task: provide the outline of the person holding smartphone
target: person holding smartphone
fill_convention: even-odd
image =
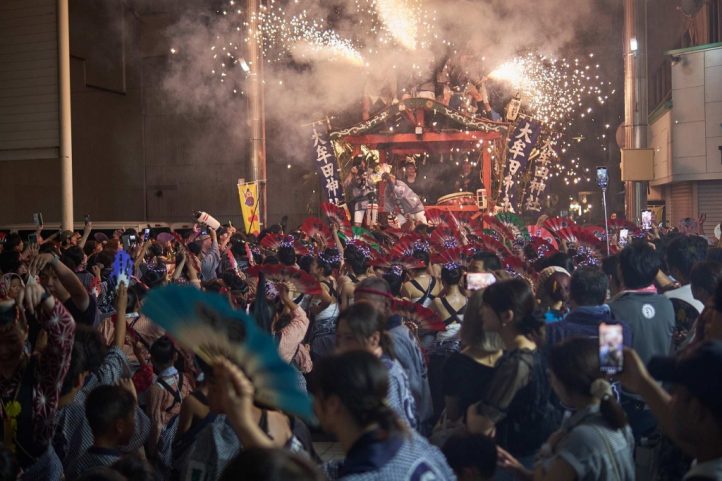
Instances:
[[[572,338],[552,348],[548,359],[549,381],[555,393],[563,404],[570,407],[573,413],[543,445],[533,470],[527,469],[512,455],[503,449],[499,450],[501,466],[511,470],[522,480],[587,481],[630,481],[635,480],[634,439],[623,410],[616,400],[611,387],[600,368],[596,341],[588,338]]]

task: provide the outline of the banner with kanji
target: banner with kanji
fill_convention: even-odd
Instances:
[[[321,126],[321,123],[314,123],[311,127],[312,154],[317,168],[320,181],[321,190],[325,193],[325,198],[331,203],[338,205],[345,203],[343,189],[341,183],[339,174],[338,163],[327,130]]]
[[[539,155],[533,159],[529,167],[530,180],[526,188],[523,200],[523,211],[530,212],[540,212],[542,209],[540,200],[546,189],[550,174],[550,168],[557,155],[555,148],[557,144],[557,134],[549,134],[543,136],[539,143]]]
[[[257,182],[251,182],[247,183],[238,183],[238,190],[240,202],[246,233],[248,233],[256,235],[260,233],[259,207],[258,188]]]
[[[518,189],[518,185],[527,167],[529,157],[536,143],[541,131],[541,122],[527,117],[520,117],[517,121],[514,131],[509,137],[507,145],[507,155],[505,168],[502,183],[500,201],[500,207],[505,211],[514,211],[514,207],[517,206],[516,199]]]

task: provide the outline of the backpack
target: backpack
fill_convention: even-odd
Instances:
[[[551,401],[551,388],[546,377],[546,368],[541,354],[538,350],[533,352],[533,362],[530,366],[530,381],[517,394],[507,410],[507,417],[497,425],[496,439],[498,444],[516,456],[526,456],[534,454],[538,449],[561,424],[562,412],[554,407]],[[527,359],[521,357],[521,362],[529,364]]]

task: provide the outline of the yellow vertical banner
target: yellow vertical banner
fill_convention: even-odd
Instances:
[[[238,190],[242,214],[243,216],[246,232],[252,234],[257,235],[260,233],[259,210],[258,187],[256,182],[251,182],[247,183],[238,183]]]

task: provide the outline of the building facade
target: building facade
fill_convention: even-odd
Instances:
[[[651,9],[648,17],[649,55],[649,108],[648,147],[654,150],[654,178],[650,183],[648,201],[665,204],[665,219],[676,225],[684,218],[707,214],[706,230],[709,235],[716,224],[722,222],[722,45],[721,41],[722,3],[718,0],[701,2],[665,2],[664,8]]]

